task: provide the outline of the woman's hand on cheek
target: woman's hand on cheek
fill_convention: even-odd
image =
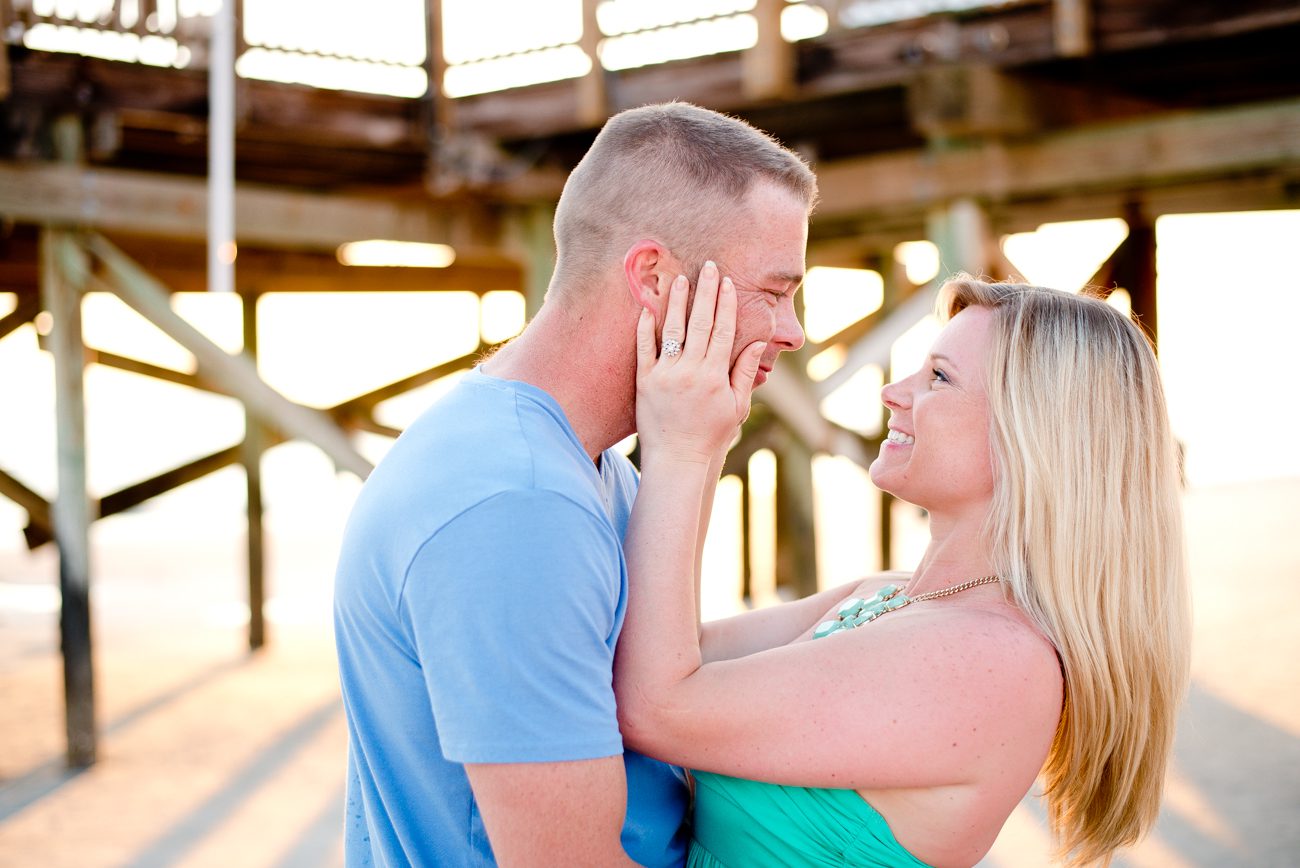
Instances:
[[[718,269],[710,261],[701,271],[689,324],[685,321],[689,286],[685,276],[678,276],[671,286],[662,332],[663,352],[656,345],[654,316],[643,308],[637,331],[637,425],[643,454],[681,461],[707,463],[729,446],[739,425],[746,419],[760,359],[766,343],[753,342],[739,354],[733,367],[730,362],[736,333],[736,291],[729,277],[719,281]]]

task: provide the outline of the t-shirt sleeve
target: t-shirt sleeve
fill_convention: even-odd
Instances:
[[[548,491],[499,494],[457,517],[426,542],[410,565],[401,600],[402,615],[414,638],[445,758],[455,762],[523,762],[589,759],[622,753],[612,682],[612,666],[623,566],[620,545],[608,524],[570,500]]]

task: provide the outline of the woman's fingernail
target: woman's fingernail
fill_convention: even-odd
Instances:
[[[730,277],[724,277],[722,280],[722,285],[724,289],[728,289],[730,290],[734,289],[734,283]]]
[[[704,263],[703,268],[704,271],[712,271],[716,270],[716,264],[711,260],[709,260]]]
[[[679,286],[683,286],[687,283],[687,279],[685,275],[679,274],[674,280],[674,285]]]

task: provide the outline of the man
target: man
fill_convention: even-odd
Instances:
[[[736,353],[758,340],[767,343],[754,378],[765,381],[779,353],[803,345],[793,300],[803,276],[808,216],[816,198],[815,178],[799,158],[745,123],[684,103],[631,109],[610,119],[566,184],[555,217],[557,262],[544,305],[522,334],[462,381],[408,429],[365,483],[345,532],[336,583],[336,636],[349,734],[346,843],[348,866],[371,865],[679,865],[684,859],[687,792],[682,771],[622,749],[611,683],[612,660],[625,609],[627,580],[621,544],[637,483],[631,463],[611,447],[635,431],[635,331],[641,309],[650,309],[661,328],[669,288],[677,275],[733,278],[738,298]]]

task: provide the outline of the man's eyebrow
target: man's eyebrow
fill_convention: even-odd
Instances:
[[[797,286],[802,284],[805,278],[805,274],[801,272],[778,272],[768,275],[768,283],[787,284]]]

